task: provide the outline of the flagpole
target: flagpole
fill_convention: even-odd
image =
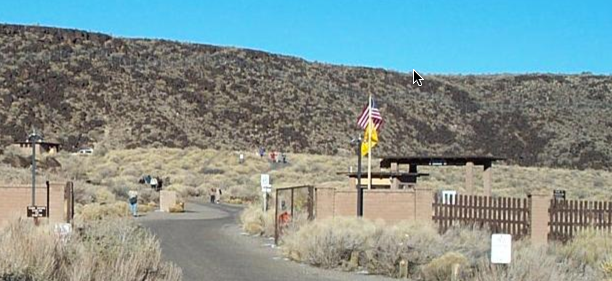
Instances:
[[[368,189],[371,189],[372,184],[371,167],[372,155],[371,157],[372,139],[372,131],[373,127],[372,116],[372,96],[370,93],[369,97],[368,126],[368,179]]]

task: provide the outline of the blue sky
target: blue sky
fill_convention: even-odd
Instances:
[[[109,33],[115,36],[157,38],[227,46],[242,47],[301,57],[308,60],[338,64],[378,67],[406,72],[416,68],[420,73],[521,73],[528,72],[579,73],[585,71],[602,74],[612,74],[612,1],[494,1],[459,1],[329,0],[311,0],[305,1],[283,0],[273,1],[261,0],[175,1],[139,0],[71,1],[30,0],[3,2],[0,8],[0,23],[37,24],[48,26],[66,27]]]

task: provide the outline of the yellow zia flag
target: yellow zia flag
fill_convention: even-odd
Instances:
[[[366,156],[368,154],[369,148],[369,142],[371,136],[371,142],[372,148],[375,147],[378,142],[377,129],[376,131],[375,127],[370,127],[370,124],[368,124],[365,130],[364,137],[361,148],[361,152],[362,156]]]

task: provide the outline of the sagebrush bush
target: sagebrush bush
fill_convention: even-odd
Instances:
[[[440,247],[437,253],[453,252],[457,252],[463,255],[471,266],[476,265],[479,260],[488,256],[490,251],[491,239],[491,232],[487,230],[473,227],[453,227],[440,236],[443,243],[435,244],[430,245],[433,247]]]
[[[392,226],[388,226],[380,225],[378,230],[370,240],[370,244],[365,252],[366,259],[366,266],[369,272],[393,276],[397,276],[398,272],[398,265],[401,260],[407,261],[412,271],[416,271],[418,266],[425,264],[434,257],[443,253],[438,245],[444,244],[434,227],[428,224],[412,222],[403,222]]]
[[[458,265],[459,269],[458,276],[462,275],[460,270],[465,270],[468,265],[468,261],[462,254],[455,252],[448,252],[443,255],[432,260],[429,263],[422,267],[422,272],[425,280],[430,281],[443,281],[450,280],[453,273],[453,267]]]
[[[80,222],[101,220],[109,218],[115,218],[124,217],[129,215],[129,206],[127,202],[112,202],[114,203],[106,204],[94,203],[83,205],[77,205],[75,209],[75,220]]]
[[[46,225],[35,227],[30,221],[20,220],[10,222],[8,226],[0,231],[0,280],[48,280],[52,281],[75,280],[113,280],[120,281],[159,280],[176,281],[181,280],[181,270],[172,264],[162,261],[159,243],[152,234],[130,221],[109,219],[101,221],[87,222],[74,229],[71,235],[63,239],[57,236],[52,227]]]
[[[375,224],[368,220],[347,218],[333,218],[313,222],[305,225],[295,232],[288,235],[283,238],[283,253],[291,259],[326,268],[333,268],[342,265],[342,261],[348,261],[354,252],[361,252],[367,249],[368,241],[378,230]]]
[[[264,214],[261,204],[251,204],[240,214],[240,220],[242,227],[244,231],[250,234],[257,235],[261,235],[270,237],[274,235],[274,211],[270,210]]]

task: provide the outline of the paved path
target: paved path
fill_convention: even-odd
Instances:
[[[272,248],[273,241],[263,238],[248,236],[242,233],[237,223],[237,218],[242,209],[238,207],[205,203],[188,202],[185,214],[152,213],[138,219],[144,225],[149,228],[160,238],[163,251],[164,258],[174,262],[183,269],[184,280],[191,281],[201,280],[238,281],[244,280],[253,281],[284,280],[312,281],[319,280],[348,280],[352,281],[369,280],[395,280],[376,276],[370,276],[320,269],[289,261],[280,257],[278,251]]]

